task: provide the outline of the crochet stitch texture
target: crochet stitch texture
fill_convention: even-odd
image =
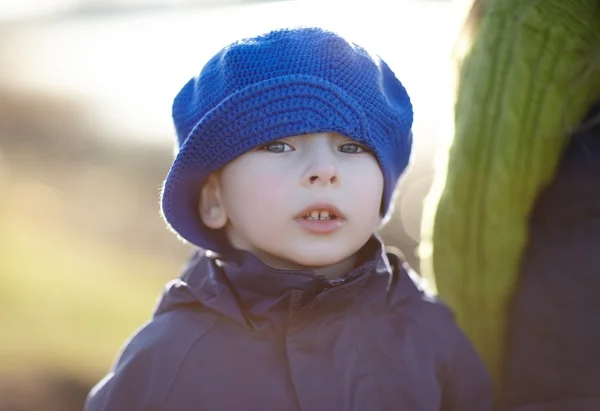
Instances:
[[[201,188],[209,175],[242,154],[259,146],[281,138],[321,132],[337,132],[364,144],[374,152],[382,169],[385,183],[381,214],[388,217],[392,196],[398,180],[408,163],[412,144],[413,111],[410,99],[404,87],[384,61],[336,34],[319,28],[279,29],[257,37],[242,40],[225,47],[206,64],[199,75],[189,80],[174,99],[172,112],[177,138],[178,151],[164,184],[162,195],[162,213],[168,224],[180,237],[202,248],[222,253],[227,246],[223,233],[204,227],[198,215],[198,199]]]

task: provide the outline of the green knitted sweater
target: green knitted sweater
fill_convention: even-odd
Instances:
[[[527,218],[537,197],[553,176],[570,131],[578,125],[593,101],[600,98],[600,0],[489,0],[485,5],[482,18],[472,46],[462,66],[455,109],[455,132],[446,163],[440,170],[424,211],[423,232],[423,274],[456,313],[458,323],[470,337],[483,358],[494,380],[499,383],[507,325],[507,308],[518,281],[520,258],[528,237]]]

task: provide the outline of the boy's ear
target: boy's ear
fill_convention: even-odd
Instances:
[[[198,205],[199,209],[198,209],[201,220],[209,228],[217,230],[223,228],[227,224],[228,218],[225,209],[221,200],[221,194],[219,180],[217,175],[213,172],[208,178],[201,191]]]

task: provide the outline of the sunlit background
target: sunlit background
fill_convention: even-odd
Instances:
[[[172,159],[171,101],[179,89],[213,54],[230,41],[283,26],[320,25],[340,32],[383,56],[408,88],[415,108],[415,146],[412,167],[403,181],[394,219],[384,232],[387,241],[401,249],[413,266],[419,267],[414,250],[418,242],[421,205],[430,185],[435,151],[450,131],[450,53],[457,25],[457,6],[449,0],[342,1],[172,0],[0,0],[0,411],[81,410],[83,398],[90,386],[106,372],[126,337],[148,318],[164,283],[177,275],[190,250],[166,229],[159,215],[159,189]]]

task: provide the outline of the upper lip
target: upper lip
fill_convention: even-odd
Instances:
[[[331,204],[323,202],[314,203],[309,206],[305,208],[296,215],[296,218],[302,218],[306,216],[315,210],[320,211],[327,211],[331,214],[335,215],[338,219],[345,219],[344,214],[338,208]]]

